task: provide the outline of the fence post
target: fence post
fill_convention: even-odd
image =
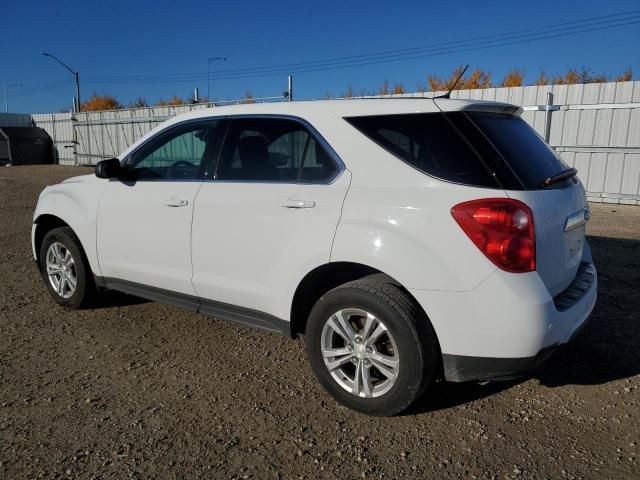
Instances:
[[[78,153],[78,148],[79,144],[78,139],[79,138],[77,128],[78,130],[77,121],[78,121],[77,117],[78,113],[73,113],[72,111],[70,119],[72,134],[73,148],[72,152],[74,159],[74,165],[79,167],[80,163]]]
[[[545,142],[549,143],[550,139],[551,126],[551,122],[553,101],[553,93],[549,91],[547,94],[547,100],[545,108],[545,121],[544,138]]]

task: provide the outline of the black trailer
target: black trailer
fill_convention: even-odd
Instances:
[[[43,128],[35,127],[0,127],[0,165],[20,165],[51,164],[55,162],[53,143],[51,138]]]

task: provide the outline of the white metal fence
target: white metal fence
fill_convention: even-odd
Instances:
[[[592,201],[632,204],[640,204],[640,81],[611,83],[517,87],[453,91],[451,98],[493,100],[524,106],[523,118],[544,137],[547,115],[549,116],[548,140],[569,165],[576,167]],[[108,111],[33,115],[34,123],[48,131],[54,140],[61,164],[93,164],[101,159],[116,156],[138,138],[169,117],[195,109],[206,108],[206,104],[139,108]],[[406,96],[433,96],[432,92],[401,95]],[[547,105],[547,92],[553,93],[552,105]]]

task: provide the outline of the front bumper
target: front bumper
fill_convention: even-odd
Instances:
[[[564,291],[553,299],[535,271],[528,274],[510,274],[500,271],[488,278],[476,290],[465,292],[439,292],[415,290],[410,291],[422,306],[429,317],[437,334],[443,356],[444,377],[448,381],[458,382],[474,380],[507,379],[532,371],[551,356],[558,347],[569,342],[585,325],[595,305],[597,294],[597,273],[589,255],[582,263],[574,282]]]

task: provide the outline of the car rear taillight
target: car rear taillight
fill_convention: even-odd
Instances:
[[[511,199],[499,199],[495,198],[474,200],[458,204],[451,209],[451,214],[462,229],[487,258],[500,268],[506,271],[517,273],[534,271],[536,267],[535,246],[535,233],[532,213],[528,206],[519,201]]]

